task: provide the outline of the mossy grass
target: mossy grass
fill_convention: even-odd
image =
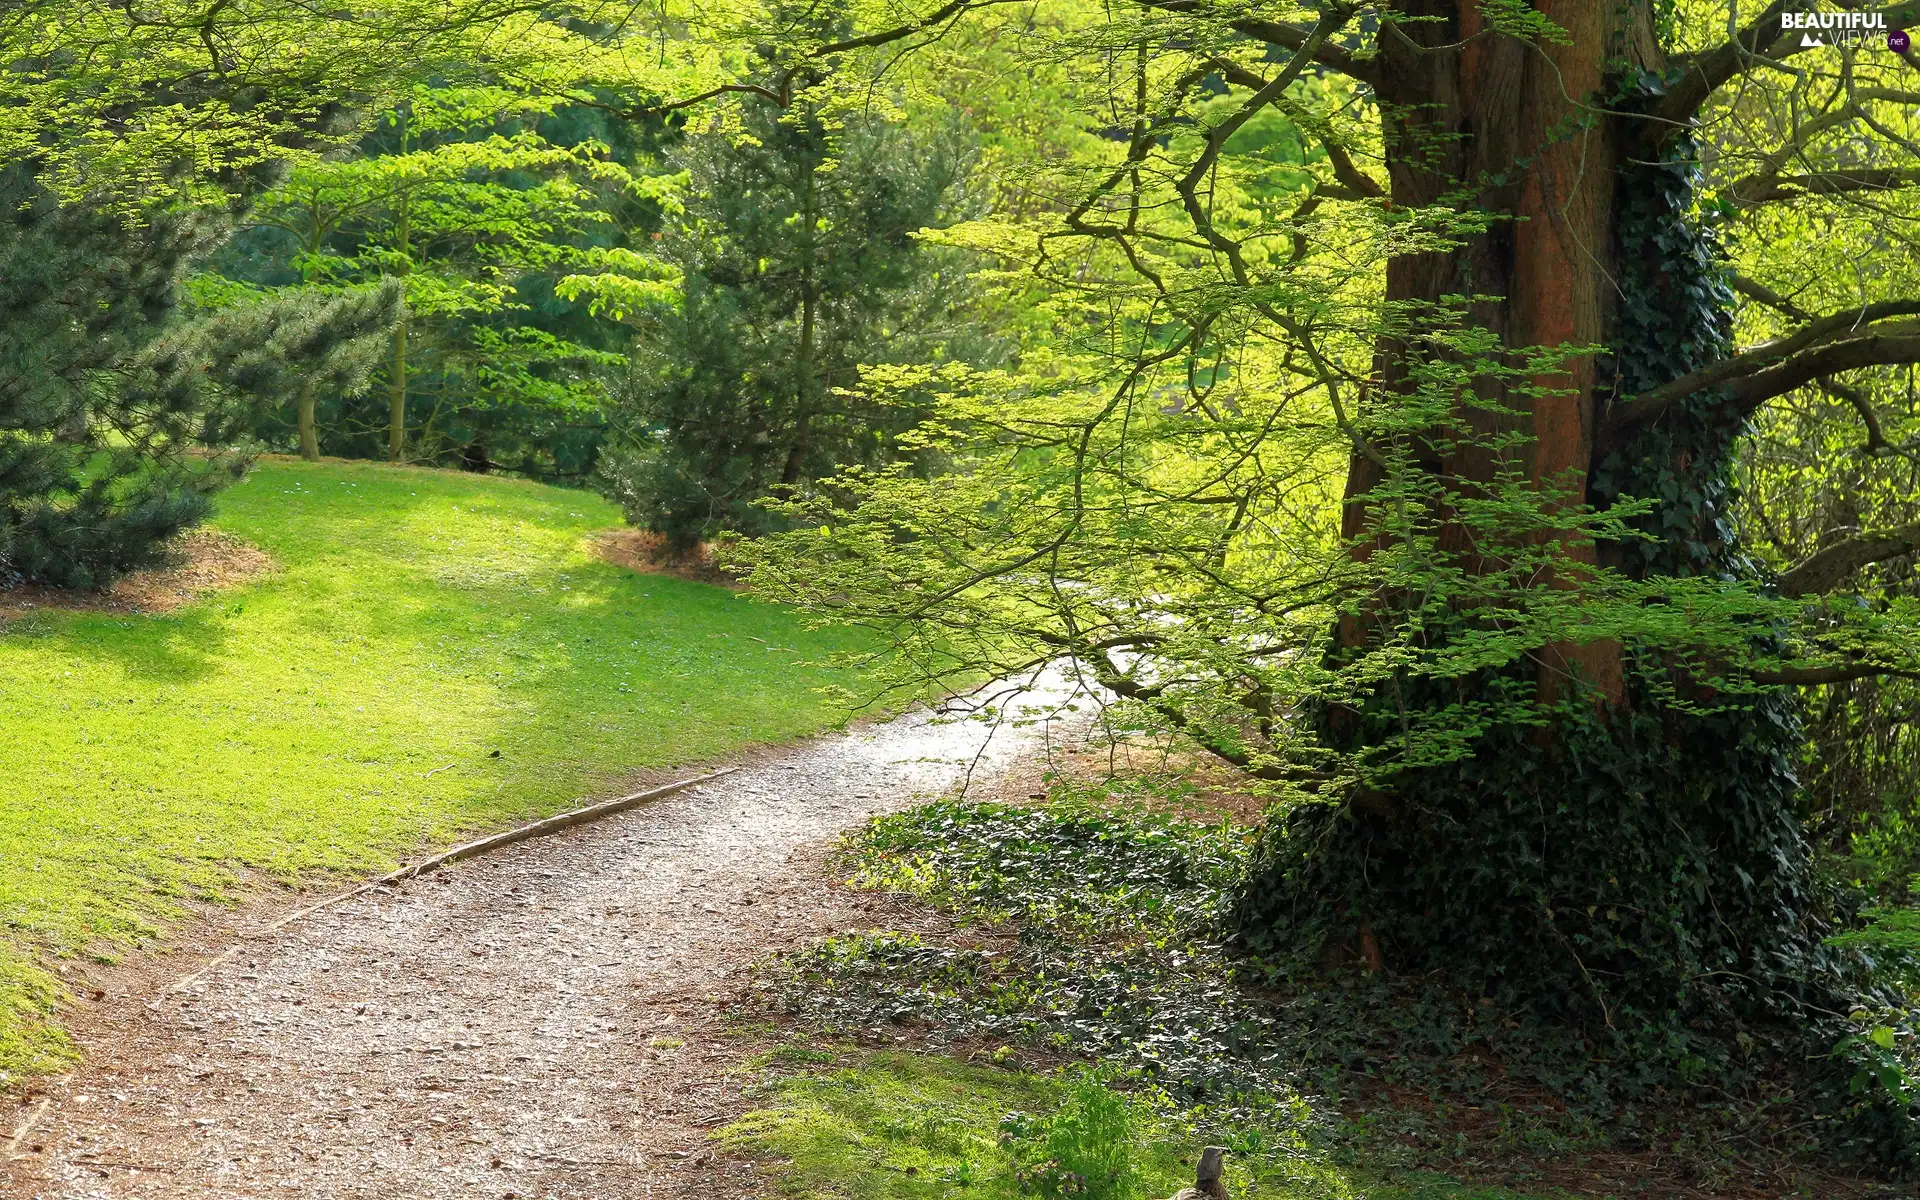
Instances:
[[[847,633],[812,631],[787,612],[714,587],[605,565],[586,551],[589,534],[620,523],[618,511],[593,495],[501,478],[369,464],[266,461],[220,499],[214,525],[265,549],[278,563],[272,574],[167,615],[49,612],[0,624],[0,1080],[55,1067],[70,1053],[51,1016],[58,989],[46,961],[112,955],[153,937],[191,901],[230,897],[245,873],[289,882],[389,868],[413,848],[568,807],[638,769],[714,758],[744,746],[809,734],[845,716],[819,689],[843,673],[810,664],[856,644]]]
[[[1048,1074],[971,1062],[940,1054],[844,1051],[827,1065],[819,1048],[798,1044],[770,1054],[760,1108],[719,1132],[722,1144],[761,1163],[781,1195],[804,1200],[950,1200],[955,1197],[1008,1200],[1048,1194],[1050,1180],[1039,1168],[1062,1157],[1062,1127],[1070,1127],[1069,1148],[1083,1157],[1124,1157],[1130,1165],[1130,1182],[1108,1193],[1115,1200],[1155,1200],[1192,1183],[1198,1150],[1212,1137],[1231,1145],[1225,1182],[1234,1200],[1529,1200],[1548,1195],[1461,1184],[1429,1173],[1383,1174],[1341,1165],[1302,1137],[1257,1126],[1202,1131],[1155,1108],[1148,1099],[1110,1091],[1127,1109],[1125,1146],[1072,1146],[1072,1139],[1087,1140],[1090,1122],[1066,1119],[1084,1111],[1106,1086],[1074,1069]],[[1075,1182],[1063,1194],[1092,1195],[1098,1188]]]

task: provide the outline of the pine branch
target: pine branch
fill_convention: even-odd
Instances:
[[[1887,530],[1863,533],[1823,549],[1779,576],[1775,584],[1782,596],[1797,597],[1828,592],[1857,569],[1869,564],[1920,551],[1920,521]]]

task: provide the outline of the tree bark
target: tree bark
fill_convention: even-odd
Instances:
[[[1401,21],[1381,36],[1380,98],[1385,112],[1390,202],[1396,207],[1428,207],[1467,190],[1467,201],[1508,217],[1455,252],[1401,256],[1387,264],[1387,301],[1437,307],[1449,296],[1495,297],[1474,302],[1470,317],[1517,353],[1536,347],[1569,347],[1558,368],[1528,381],[1540,394],[1526,398],[1490,380],[1478,388],[1482,399],[1506,402],[1515,415],[1502,418],[1463,408],[1461,423],[1487,435],[1517,421],[1532,438],[1529,462],[1500,462],[1484,448],[1469,446],[1440,457],[1433,467],[1466,482],[1491,483],[1499,469],[1522,465],[1536,486],[1584,502],[1597,429],[1595,357],[1575,350],[1607,342],[1613,186],[1622,140],[1614,121],[1598,115],[1591,99],[1602,87],[1610,48],[1628,41],[1620,21],[1645,20],[1645,10],[1562,0],[1546,0],[1538,6],[1567,36],[1530,45],[1487,29],[1480,6],[1470,0],[1405,0]],[[1623,692],[1620,646],[1598,642],[1552,647],[1538,665],[1541,698],[1550,701],[1579,677],[1616,702]],[[1346,534],[1361,537],[1365,516],[1354,500],[1382,482],[1379,466],[1357,453],[1350,465]],[[1379,346],[1375,370],[1389,393],[1408,387],[1411,346],[1391,340]],[[1467,534],[1456,528],[1447,548],[1469,555]],[[1592,546],[1569,551],[1575,562],[1593,562]],[[1349,623],[1342,635],[1351,645],[1364,631]]]
[[[1739,715],[1674,712],[1657,649],[1599,641],[1545,647],[1533,664],[1440,683],[1409,676],[1379,700],[1324,711],[1321,732],[1336,747],[1359,754],[1395,743],[1404,712],[1449,713],[1464,704],[1511,712],[1516,695],[1546,706],[1539,721],[1494,718],[1461,761],[1406,769],[1357,790],[1344,805],[1300,805],[1265,825],[1234,917],[1243,945],[1260,953],[1369,964],[1491,991],[1592,1032],[1631,1012],[1657,1023],[1684,1012],[1692,1030],[1735,1028],[1826,962],[1811,920],[1811,861],[1793,809],[1796,701],[1770,694]],[[1561,352],[1524,385],[1478,379],[1474,398],[1496,406],[1460,405],[1453,423],[1480,434],[1525,434],[1513,450],[1442,436],[1410,446],[1416,464],[1468,495],[1502,477],[1528,479],[1547,507],[1650,495],[1662,480],[1680,500],[1647,521],[1648,543],[1569,547],[1558,587],[1596,561],[1633,573],[1752,570],[1728,539],[1729,462],[1742,417],[1729,406],[1686,402],[1623,448],[1602,438],[1610,396],[1651,391],[1726,354],[1728,288],[1715,267],[1712,237],[1691,224],[1690,142],[1653,158],[1627,88],[1658,61],[1649,6],[1539,0],[1534,6],[1565,34],[1525,40],[1487,28],[1476,0],[1402,0],[1381,32],[1374,71],[1385,127],[1388,202],[1397,209],[1447,204],[1497,218],[1451,251],[1402,255],[1386,263],[1387,301],[1441,321],[1465,321],[1494,335],[1517,365],[1543,347]],[[1412,391],[1426,343],[1416,335],[1377,344],[1372,383],[1386,399]],[[1350,461],[1343,529],[1364,556],[1376,536],[1360,498],[1383,482],[1383,466],[1359,452]],[[1485,567],[1472,533],[1444,511],[1433,513],[1441,546],[1470,571]],[[1345,616],[1336,645],[1360,648],[1371,634],[1366,617]],[[1702,984],[1739,973],[1744,999]]]
[[[395,464],[405,462],[407,408],[408,322],[404,317],[396,323],[392,336],[389,364],[389,427],[388,450],[389,460]]]
[[[316,391],[314,383],[308,380],[301,385],[297,399],[297,416],[301,456],[305,461],[313,462],[319,460],[319,451],[315,416],[316,400]]]
[[[796,405],[792,433],[779,484],[782,492],[789,493],[800,483],[810,440],[810,430],[817,388],[816,341],[818,297],[814,276],[817,164],[803,163],[802,218],[801,319],[796,358]]]

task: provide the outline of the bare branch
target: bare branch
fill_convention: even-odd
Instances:
[[[1735,291],[1751,299],[1797,320],[1808,322],[1815,320],[1813,315],[1766,286],[1745,276],[1733,275],[1729,281]]]
[[[1886,437],[1878,416],[1867,396],[1858,389],[1843,384],[1831,378],[1821,378],[1817,382],[1820,389],[1828,395],[1839,400],[1853,408],[1867,429],[1868,439],[1860,452],[1869,456],[1882,454],[1894,449]]]
[[[1877,562],[1920,551],[1920,521],[1887,530],[1863,533],[1823,549],[1779,576],[1776,582],[1777,589],[1784,596],[1797,597],[1828,592],[1859,568]]]

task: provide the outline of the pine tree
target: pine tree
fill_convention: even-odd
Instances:
[[[350,382],[362,376],[367,334],[392,321],[399,299],[392,292],[238,305],[198,315],[183,307],[183,282],[192,264],[231,228],[230,213],[204,210],[168,211],[131,224],[120,211],[55,198],[25,165],[0,171],[0,201],[8,215],[0,228],[0,374],[0,577],[95,588],[158,559],[168,538],[206,515],[210,494],[243,467],[244,455],[204,452],[232,442],[247,404],[308,374]]]
[[[898,455],[896,440],[920,415],[910,405],[873,403],[858,392],[861,364],[936,360],[956,354],[976,357],[988,349],[984,338],[949,328],[963,282],[954,257],[919,244],[916,232],[954,219],[966,207],[970,150],[957,128],[924,132],[867,114],[833,122],[820,109],[798,104],[784,112],[766,105],[747,108],[741,133],[711,132],[692,137],[677,157],[691,179],[684,217],[664,234],[661,250],[684,277],[679,302],[647,327],[627,408],[630,442],[610,457],[603,474],[632,519],[687,545],[724,530],[758,532],[772,521],[759,500],[794,493],[843,466],[887,461]]]

